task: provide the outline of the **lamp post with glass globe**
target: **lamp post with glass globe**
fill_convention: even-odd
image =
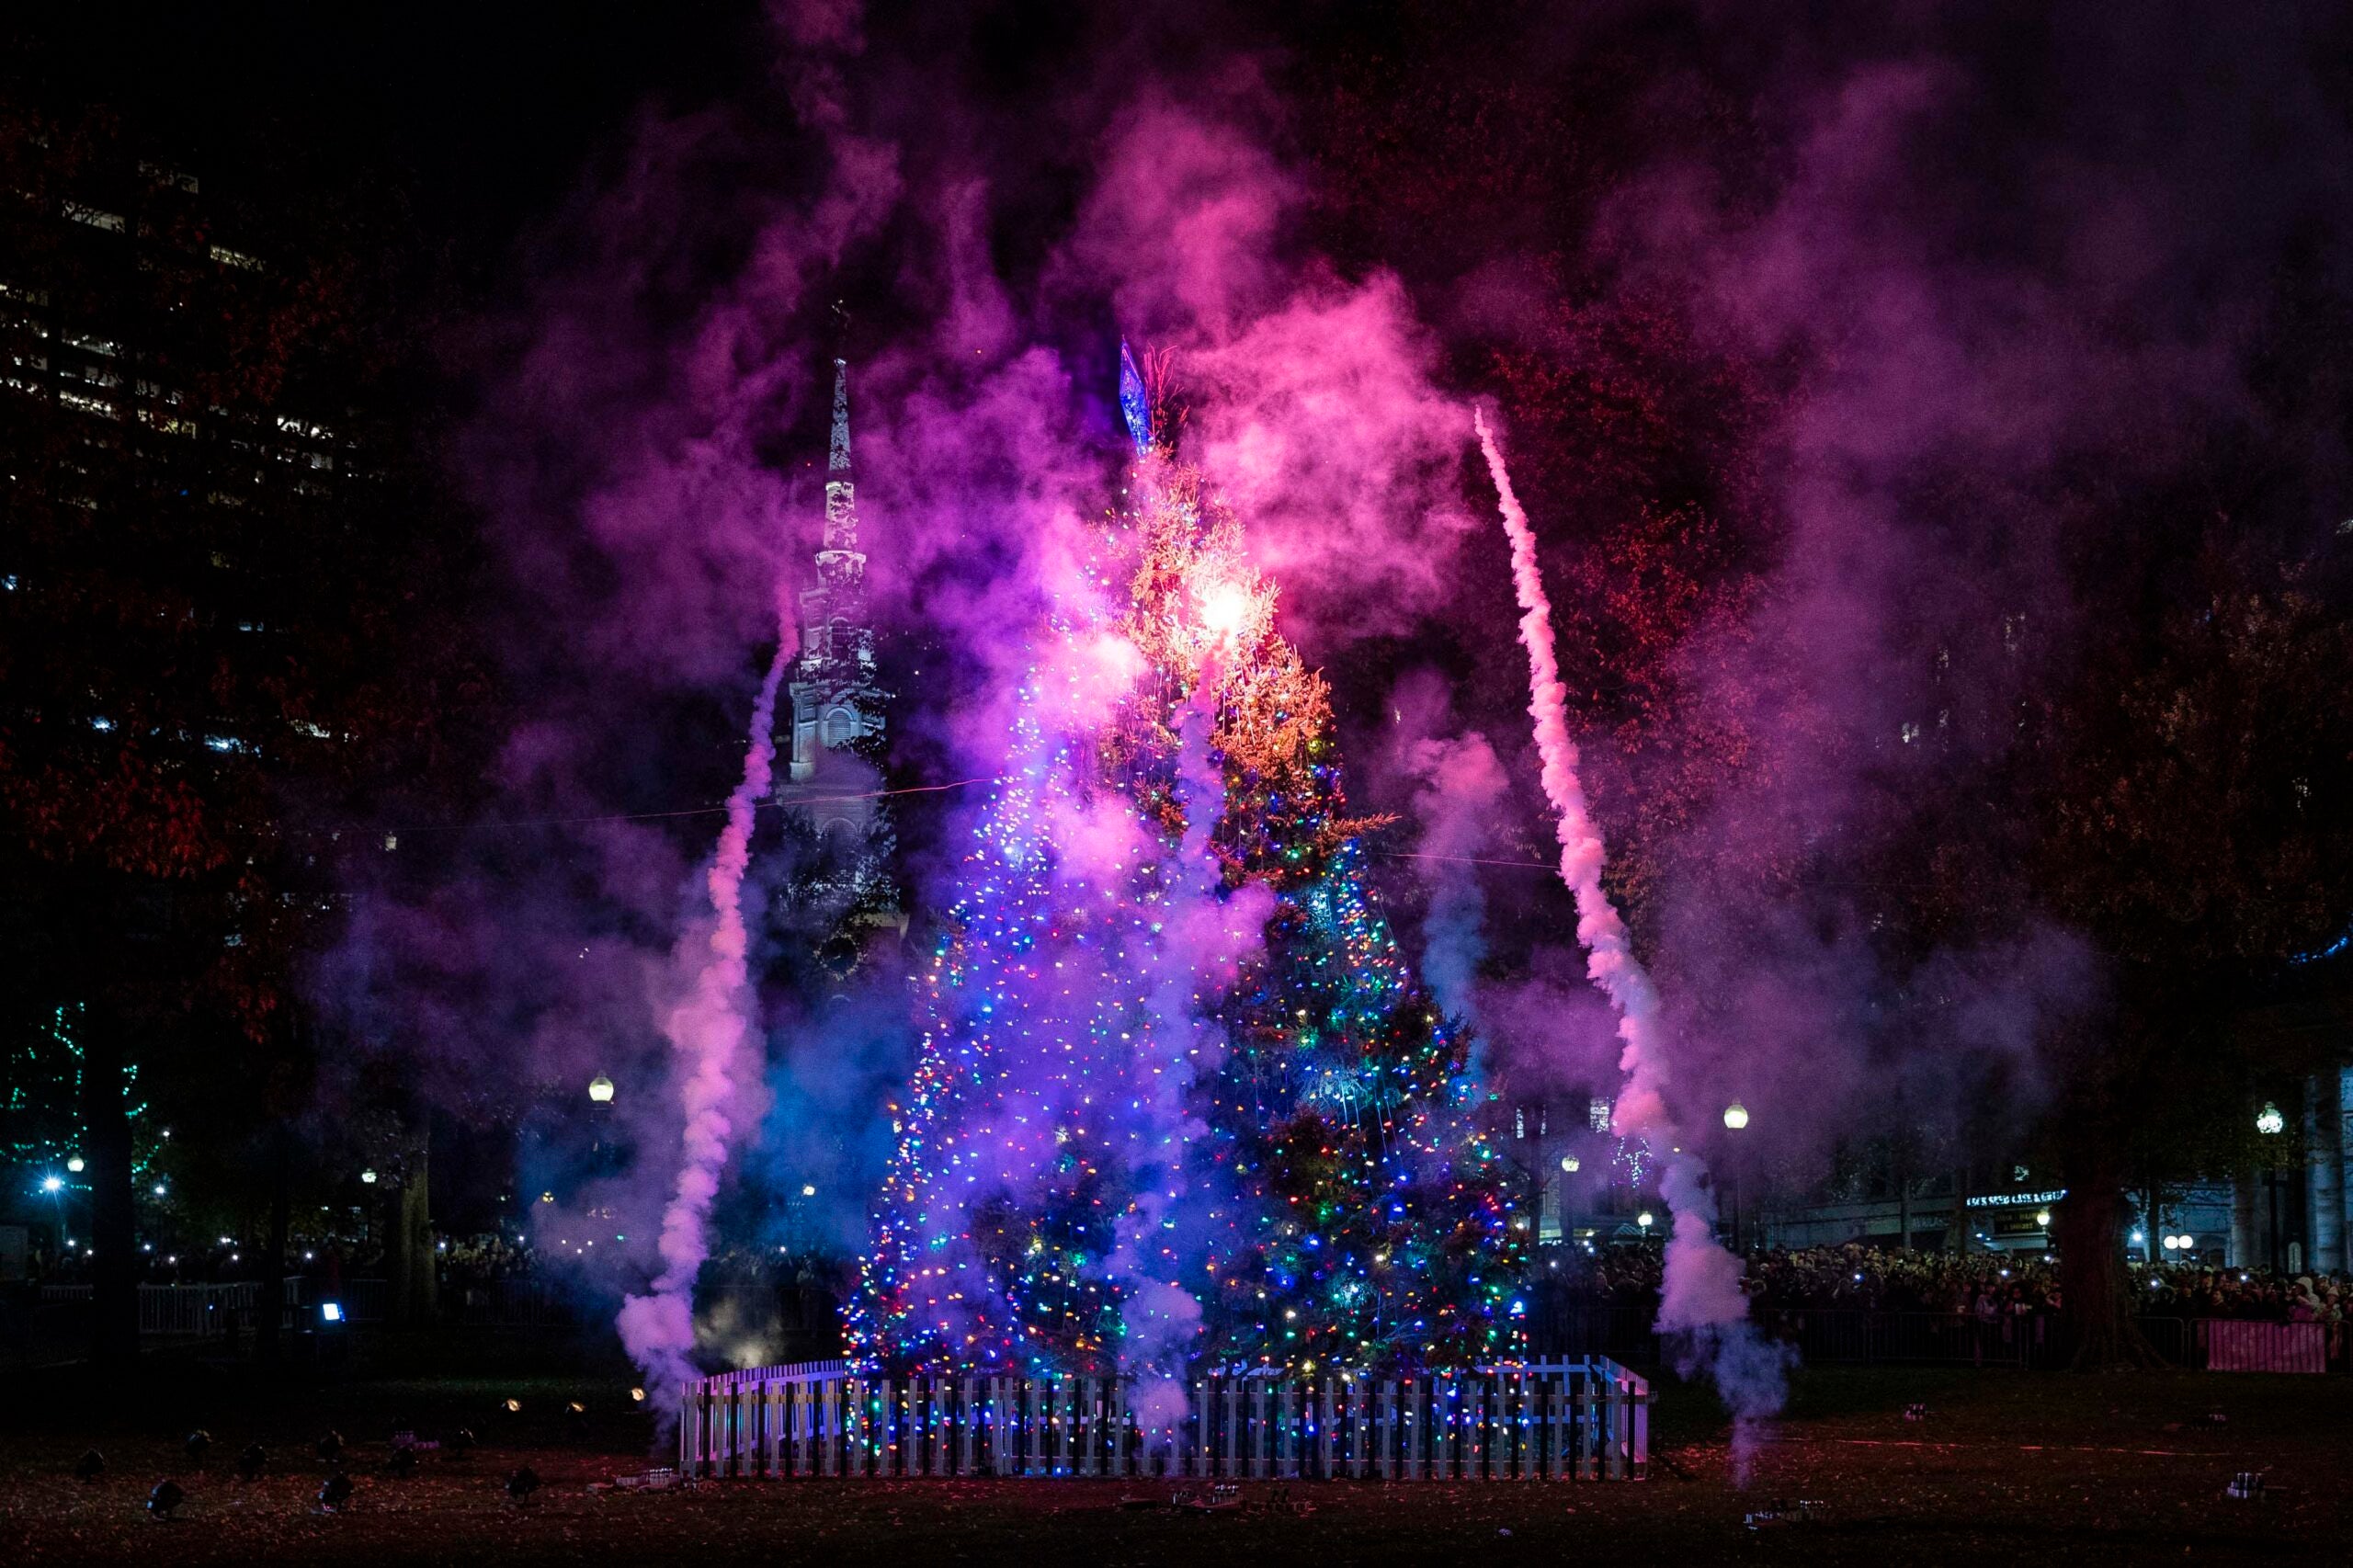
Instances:
[[[1740,1164],[1737,1150],[1727,1162],[1732,1246],[1735,1254],[1743,1253],[1742,1222],[1739,1187]],[[1741,1132],[1749,1125],[1750,1114],[1743,1103],[1735,1098],[1722,1111],[1722,1122],[1728,1131],[1736,1134]]]
[[[590,1108],[592,1133],[591,1159],[593,1167],[599,1175],[605,1174],[608,1124],[612,1119],[616,1085],[609,1076],[600,1072],[589,1081],[587,1087]]]
[[[2283,1269],[2283,1251],[2279,1220],[2279,1176],[2276,1144],[2271,1142],[2284,1132],[2286,1120],[2276,1103],[2266,1101],[2254,1119],[2257,1132],[2266,1142],[2264,1170],[2268,1204],[2268,1262],[2275,1275]]]

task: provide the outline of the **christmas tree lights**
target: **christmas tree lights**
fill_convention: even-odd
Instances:
[[[979,822],[946,937],[922,980],[926,1031],[911,1081],[892,1108],[896,1139],[847,1330],[857,1358],[900,1371],[1112,1372],[1164,1382],[1192,1371],[1473,1366],[1518,1354],[1516,1293],[1529,1224],[1476,1116],[1485,1092],[1469,1074],[1465,1041],[1423,990],[1366,886],[1359,836],[1371,823],[1347,814],[1325,686],[1272,629],[1275,592],[1246,562],[1240,521],[1159,438],[1160,422],[1130,410],[1138,442],[1122,507],[1100,528],[1087,603],[1065,603],[1017,699],[1006,778]]]

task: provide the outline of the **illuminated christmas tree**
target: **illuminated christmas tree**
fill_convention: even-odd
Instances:
[[[1122,401],[1137,447],[1121,508],[1106,520],[1082,605],[1067,603],[1017,700],[1009,775],[980,824],[949,929],[925,982],[927,1030],[909,1090],[892,1109],[898,1135],[848,1330],[856,1357],[901,1370],[1119,1371],[1152,1382],[1202,1369],[1468,1366],[1515,1354],[1525,1224],[1475,1114],[1485,1093],[1467,1073],[1465,1043],[1421,987],[1364,884],[1358,835],[1371,824],[1347,814],[1325,686],[1271,628],[1275,591],[1246,564],[1240,522],[1173,453],[1125,356]]]

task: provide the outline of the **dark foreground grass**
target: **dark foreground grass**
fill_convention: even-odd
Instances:
[[[70,1372],[17,1383],[0,1412],[0,1563],[484,1563],[971,1562],[1336,1565],[1354,1562],[1914,1563],[2353,1562],[2353,1392],[2343,1381],[2177,1374],[2071,1375],[1835,1369],[1801,1373],[1790,1412],[1765,1435],[1747,1489],[1733,1486],[1722,1415],[1701,1390],[1661,1388],[1653,1480],[1632,1485],[1296,1483],[1290,1494],[1314,1506],[1306,1516],[1259,1509],[1211,1517],[1120,1506],[1123,1497],[1165,1502],[1168,1483],[1050,1482],[728,1483],[658,1496],[590,1492],[590,1484],[643,1466],[650,1427],[628,1402],[626,1376],[504,1375],[493,1369],[431,1379],[377,1374],[335,1384],[270,1385],[217,1369],[158,1365],[136,1392],[96,1400]],[[430,1459],[409,1479],[385,1471],[392,1430],[441,1436],[463,1424],[483,1440],[471,1460]],[[345,1512],[322,1515],[312,1501],[325,1471],[312,1445],[330,1426],[342,1433],[357,1495]],[[1820,1522],[1748,1530],[1742,1516],[1779,1495],[1820,1500]],[[178,1522],[151,1523],[142,1506],[150,1485],[171,1473],[189,1495]],[[256,1439],[272,1451],[269,1472],[251,1486],[232,1478],[233,1456]],[[2265,1500],[2242,1504],[2221,1494],[2236,1470],[2266,1471]],[[507,1501],[504,1477],[528,1463],[546,1483],[528,1506]],[[108,1460],[98,1483],[74,1481],[72,1461],[95,1444]],[[196,1425],[215,1439],[201,1471],[185,1459],[181,1439]],[[1930,1407],[1925,1422],[1902,1419],[1912,1402]]]

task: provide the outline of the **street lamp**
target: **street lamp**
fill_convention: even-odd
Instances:
[[[2038,1210],[2035,1218],[2038,1227],[2047,1230],[2052,1222],[2052,1212],[2047,1207]]]
[[[597,1105],[604,1105],[611,1103],[615,1096],[615,1085],[609,1077],[600,1073],[590,1081],[587,1090],[590,1100]]]
[[[2279,1175],[2276,1158],[2267,1158],[2264,1174],[2268,1200],[2268,1247],[2271,1267],[2276,1273],[2281,1267],[2281,1239],[2279,1233]],[[2256,1117],[2256,1131],[2267,1139],[2275,1137],[2285,1131],[2285,1118],[2275,1103],[2267,1100]]]
[[[359,1178],[363,1185],[372,1186],[378,1183],[379,1177],[378,1174],[373,1168],[366,1168],[360,1173]]]
[[[1652,1211],[1646,1210],[1640,1212],[1637,1217],[1637,1224],[1646,1234],[1654,1221],[1654,1217]]]
[[[1575,1174],[1580,1170],[1581,1163],[1576,1155],[1571,1153],[1563,1155],[1560,1161],[1560,1168],[1563,1173]]]
[[[1737,1165],[1735,1160],[1728,1173],[1733,1251],[1736,1254],[1742,1252],[1741,1221]],[[1734,1098],[1722,1111],[1722,1123],[1728,1131],[1736,1132],[1745,1129],[1749,1122],[1749,1113],[1743,1103]]]
[[[67,1172],[74,1174],[81,1174],[85,1168],[85,1162],[82,1156],[76,1154],[69,1157],[65,1165]]]

